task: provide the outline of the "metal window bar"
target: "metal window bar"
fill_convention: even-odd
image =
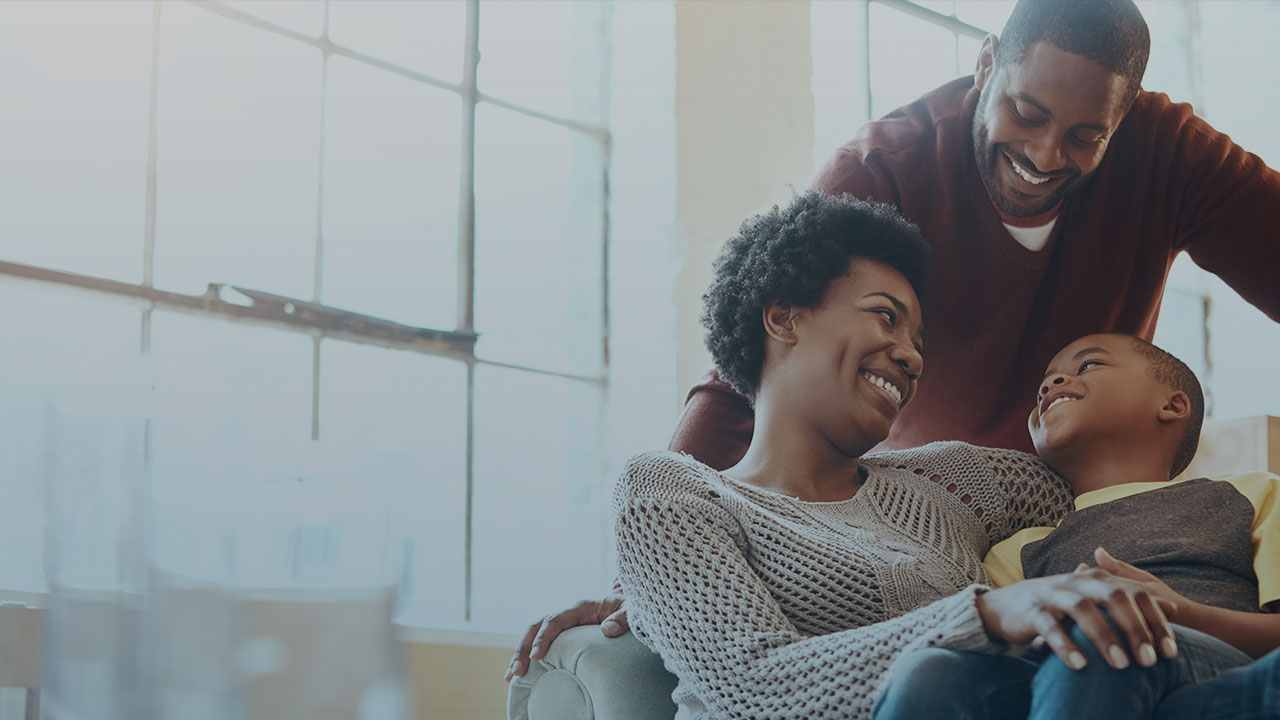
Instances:
[[[871,0],[886,6],[891,7],[902,12],[948,29],[957,34],[971,37],[981,40],[993,32],[978,27],[965,22],[952,15],[946,15],[906,0]]]

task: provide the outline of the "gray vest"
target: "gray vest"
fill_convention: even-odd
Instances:
[[[1115,557],[1150,572],[1191,601],[1233,610],[1260,612],[1258,582],[1254,569],[1251,533],[1255,512],[1252,504],[1229,483],[1199,478],[1090,507],[1069,514],[1050,535],[1021,549],[1021,560],[1025,578],[1072,572],[1081,561],[1094,566],[1093,550],[1101,546]]]

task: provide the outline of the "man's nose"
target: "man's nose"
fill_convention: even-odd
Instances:
[[[1029,161],[1035,166],[1035,170],[1041,173],[1051,173],[1063,169],[1066,163],[1066,158],[1058,138],[1046,132],[1026,144],[1024,150]]]

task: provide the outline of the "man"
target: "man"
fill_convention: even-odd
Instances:
[[[928,327],[918,397],[900,416],[883,447],[902,448],[944,438],[1030,451],[1023,423],[1040,370],[1069,341],[1092,332],[1117,332],[1152,338],[1167,271],[1178,252],[1185,251],[1271,317],[1280,321],[1280,175],[1165,95],[1140,91],[1150,46],[1148,28],[1132,0],[1020,0],[999,39],[990,35],[983,44],[974,76],[956,80],[877,121],[868,124],[817,173],[814,188],[892,203],[920,228],[934,251],[933,275],[922,310]],[[694,388],[670,446],[720,470],[736,464],[751,441],[751,406],[712,373]],[[535,636],[540,657],[560,629],[599,621],[608,636],[626,632],[618,595],[581,604],[531,626],[511,665],[522,674]]]

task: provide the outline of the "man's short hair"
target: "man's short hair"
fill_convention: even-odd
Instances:
[[[1169,387],[1186,393],[1190,402],[1190,412],[1183,434],[1176,452],[1170,474],[1171,479],[1187,468],[1194,457],[1198,446],[1205,408],[1203,392],[1199,381],[1192,370],[1182,361],[1164,350],[1140,338],[1129,336],[1138,354],[1147,362],[1149,375]]]
[[[786,206],[749,218],[725,244],[715,264],[715,277],[703,297],[705,308],[701,320],[707,330],[706,341],[721,377],[752,402],[758,389],[765,353],[765,332],[762,320],[763,309],[770,303],[799,308],[820,306],[829,284],[848,273],[855,257],[881,262],[902,273],[918,297],[923,297],[930,250],[916,227],[904,219],[893,206],[809,190],[797,196]]]
[[[1030,47],[1039,42],[1048,42],[1063,50],[1099,63],[1108,70],[1128,80],[1128,100],[1136,96],[1147,65],[1150,49],[1149,28],[1133,0],[1019,0],[1000,35],[995,61],[997,66],[1021,61]]]

